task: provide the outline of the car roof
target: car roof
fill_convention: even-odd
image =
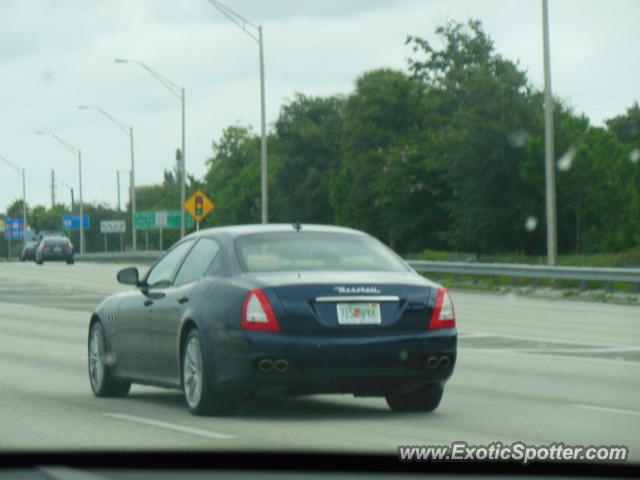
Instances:
[[[207,236],[213,234],[225,234],[237,237],[244,235],[253,234],[275,232],[292,232],[296,230],[294,224],[249,224],[245,225],[238,225],[218,227],[211,228],[192,233],[189,237]],[[300,223],[300,232],[312,232],[335,233],[366,235],[364,232],[358,230],[345,227],[313,224],[308,224]]]

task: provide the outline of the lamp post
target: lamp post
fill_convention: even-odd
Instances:
[[[542,0],[543,20],[543,40],[544,62],[544,80],[545,84],[544,93],[545,142],[545,169],[546,203],[547,235],[547,259],[549,265],[555,265],[557,256],[557,231],[556,208],[556,189],[555,178],[554,147],[553,105],[551,84],[550,61],[548,12],[547,0]]]
[[[181,161],[180,165],[181,173],[181,198],[180,202],[181,218],[181,238],[185,236],[185,211],[184,207],[186,191],[186,170],[185,139],[185,91],[184,87],[180,87],[168,79],[138,60],[130,59],[120,59],[114,59],[114,63],[133,63],[137,64],[145,70],[180,100],[181,104]]]
[[[240,28],[259,45],[260,82],[261,98],[261,223],[268,223],[268,193],[267,170],[267,151],[266,128],[265,95],[264,61],[263,54],[263,42],[262,25],[256,25],[232,10],[217,0],[208,0],[212,5]],[[252,27],[253,31],[248,30],[248,27]]]
[[[36,131],[36,135],[49,135],[66,148],[75,156],[78,158],[79,180],[79,220],[80,242],[80,252],[82,255],[85,251],[84,239],[83,214],[82,177],[81,149],[75,147],[62,139],[58,136],[50,132]]]
[[[26,244],[27,238],[27,225],[26,202],[26,188],[25,173],[25,169],[19,167],[4,157],[0,156],[1,161],[2,160],[19,173],[23,174],[22,175],[23,199],[23,216],[24,228],[23,239]]]
[[[127,173],[131,176],[131,171],[129,170],[118,170],[116,171],[117,179],[118,202],[118,211],[120,211],[121,210],[120,205],[121,204],[120,199],[120,173]],[[131,185],[130,183],[129,192],[129,202],[131,202]]]
[[[79,105],[78,108],[84,110],[96,110],[108,119],[120,129],[124,133],[129,136],[130,142],[131,179],[131,194],[132,216],[132,251],[136,251],[136,236],[135,220],[136,208],[135,175],[134,154],[134,144],[133,127],[125,124],[98,106]]]

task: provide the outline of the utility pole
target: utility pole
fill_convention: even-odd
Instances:
[[[51,196],[52,208],[55,207],[55,176],[53,168],[51,171]]]
[[[544,59],[544,78],[545,82],[544,101],[545,127],[545,164],[547,239],[547,259],[549,265],[555,265],[557,254],[557,231],[556,208],[556,193],[554,148],[553,102],[551,84],[550,61],[549,33],[548,14],[548,4],[547,0],[542,0],[543,14],[543,37]]]
[[[121,211],[120,192],[120,180],[119,171],[116,171],[117,183],[117,211],[119,212]]]

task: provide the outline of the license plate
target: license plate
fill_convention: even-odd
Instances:
[[[381,324],[381,316],[379,303],[338,303],[337,305],[338,325],[377,325]]]
[[[53,250],[55,252],[60,252],[61,250],[61,248],[59,247],[54,247]]]

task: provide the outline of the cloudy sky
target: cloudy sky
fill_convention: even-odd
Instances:
[[[180,102],[137,64],[114,64],[114,58],[138,59],[186,90],[186,155],[188,172],[203,177],[213,140],[219,138],[222,129],[231,124],[249,125],[260,131],[258,48],[256,43],[205,0],[1,0],[0,5],[0,155],[27,170],[27,203],[51,205],[51,170],[55,170],[57,202],[70,203],[69,185],[78,196],[78,160],[50,137],[34,135],[36,130],[50,131],[83,150],[83,194],[85,202],[99,201],[115,206],[117,200],[116,171],[130,169],[128,137],[97,112],[78,110],[79,104],[96,105],[135,129],[136,185],[161,183],[163,170],[172,168],[180,141]],[[310,95],[349,94],[357,77],[366,71],[382,67],[406,70],[410,49],[403,44],[408,33],[437,42],[433,30],[449,20],[479,19],[495,42],[497,51],[526,69],[533,84],[542,88],[541,0],[226,0],[226,5],[264,28],[267,122],[276,120],[280,106],[298,92]],[[640,19],[640,0],[549,0],[553,91],[598,125],[640,99]],[[19,175],[0,161],[0,212],[23,194]],[[122,200],[128,181],[122,175]]]

